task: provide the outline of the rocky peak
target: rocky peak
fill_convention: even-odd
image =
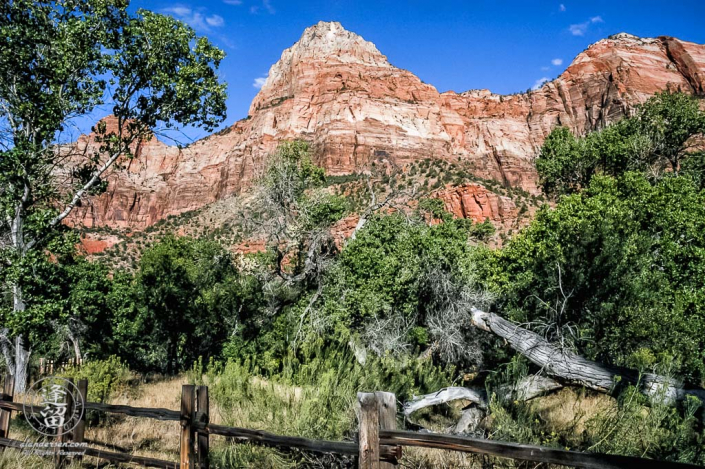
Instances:
[[[624,32],[623,32],[608,36],[608,39],[613,40],[639,40],[640,38],[641,37]]]
[[[140,157],[130,161],[128,171],[112,174],[107,192],[75,211],[75,220],[90,226],[108,225],[143,228],[167,216],[192,210],[248,189],[269,155],[281,141],[302,138],[313,144],[315,161],[333,175],[359,173],[377,161],[388,161],[400,167],[429,158],[453,162],[479,178],[497,180],[504,186],[519,187],[530,193],[538,194],[538,178],[533,161],[544,139],[556,125],[563,125],[580,135],[628,115],[634,107],[659,91],[670,88],[705,96],[705,46],[667,37],[643,38],[621,33],[600,41],[583,51],[559,77],[532,93],[507,96],[496,95],[487,90],[473,90],[463,93],[439,92],[409,72],[392,66],[373,44],[344,29],[339,23],[321,22],[305,30],[297,43],[283,52],[280,60],[272,66],[266,83],[251,105],[249,118],[224,131],[179,150],[154,140],[140,147]],[[456,216],[485,217],[514,224],[520,210],[475,188],[448,190],[445,199]]]
[[[279,61],[270,68],[268,76],[260,94],[252,104],[250,113],[259,106],[268,105],[259,99],[263,95],[267,101],[274,95],[284,93],[280,98],[295,94],[295,88],[298,80],[315,66],[320,67],[345,66],[393,68],[386,58],[373,43],[365,40],[360,36],[347,30],[338,22],[321,22],[306,28],[301,37],[294,45],[283,52]]]
[[[347,30],[338,22],[322,22],[306,28],[298,42],[283,52],[281,62],[286,62],[289,57],[294,60],[312,59],[318,61],[327,61],[332,60],[342,63],[351,63],[369,66],[389,67],[390,65],[387,59],[377,48],[373,43],[365,40],[360,36]]]

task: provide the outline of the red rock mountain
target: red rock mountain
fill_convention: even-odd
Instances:
[[[659,90],[670,88],[705,95],[705,46],[668,37],[640,38],[623,33],[597,42],[576,57],[569,67],[556,79],[531,92],[504,96],[481,90],[441,93],[406,70],[393,67],[374,45],[336,23],[321,22],[305,30],[300,40],[282,54],[281,59],[272,66],[265,84],[251,105],[248,118],[180,150],[154,139],[141,145],[138,157],[125,170],[111,175],[108,191],[77,210],[73,219],[89,226],[101,225],[143,228],[167,216],[195,209],[248,188],[267,156],[282,140],[300,138],[312,142],[317,162],[333,175],[363,171],[372,160],[387,160],[400,165],[427,157],[466,161],[478,177],[491,178],[536,194],[537,177],[532,161],[546,136],[555,125],[565,125],[580,134],[618,119]],[[463,200],[470,196],[460,191],[450,199]],[[79,144],[90,144],[90,136],[80,139]]]

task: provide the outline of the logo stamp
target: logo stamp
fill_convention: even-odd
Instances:
[[[85,409],[84,399],[79,390],[73,383],[63,378],[55,377],[48,377],[34,383],[27,393],[23,407],[24,413],[28,422],[33,429],[42,435],[55,437],[66,434],[72,431],[82,419]]]

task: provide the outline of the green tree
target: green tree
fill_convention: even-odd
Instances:
[[[241,284],[230,254],[216,243],[183,237],[168,236],[147,250],[139,262],[139,268],[134,281],[134,308],[125,310],[117,319],[116,334],[121,347],[121,356],[128,358],[130,363],[137,368],[172,373],[188,368],[200,357],[207,359],[217,356],[229,334],[239,326],[239,312],[243,305],[241,301]]]
[[[576,138],[566,127],[558,127],[551,132],[542,146],[536,165],[544,192],[550,195],[570,194],[587,187],[592,177],[597,174],[618,176],[628,171],[639,171],[650,176],[661,176],[667,171],[678,173],[684,160],[689,159],[694,143],[694,137],[705,133],[705,113],[699,109],[699,99],[685,94],[666,91],[654,96],[638,108],[635,115],[616,122],[599,131],[593,132],[582,138]]]
[[[617,365],[634,365],[640,356],[648,355],[674,364],[674,370],[696,384],[705,376],[705,295],[702,286],[705,281],[705,195],[688,176],[666,175],[654,183],[639,173],[627,172],[620,177],[596,176],[582,192],[561,198],[555,209],[544,207],[529,227],[500,251],[484,251],[490,261],[477,263],[487,269],[480,276],[490,288],[499,294],[498,309],[513,320],[529,325],[550,340],[574,347],[590,358]]]
[[[409,353],[417,347],[439,353],[442,359],[457,363],[464,361],[476,364],[481,360],[481,351],[477,348],[469,317],[471,306],[486,307],[489,298],[475,288],[475,270],[470,254],[472,248],[469,242],[476,232],[484,236],[487,230],[486,224],[476,225],[469,220],[453,218],[448,214],[441,214],[437,203],[428,200],[422,204],[422,210],[430,210],[444,221],[430,227],[420,214],[407,216],[399,213],[386,216],[374,215],[348,244],[339,256],[325,283],[323,314],[338,339],[344,343],[353,340],[381,355],[387,353]]]
[[[49,2],[11,0],[0,3],[0,139],[0,197],[3,283],[11,289],[11,304],[3,303],[1,315],[0,346],[20,392],[24,390],[27,364],[32,345],[27,339],[37,314],[23,293],[23,285],[29,281],[34,267],[62,236],[61,224],[82,199],[105,188],[104,175],[122,158],[132,158],[135,142],[152,138],[156,126],[195,125],[211,129],[225,117],[225,85],[219,82],[215,71],[225,54],[180,21],[144,10],[128,14],[128,0],[60,0]],[[98,151],[87,154],[74,153],[65,145],[66,131],[79,119],[90,118],[97,109],[110,108],[118,125],[109,128],[103,121],[94,127],[100,147]]]

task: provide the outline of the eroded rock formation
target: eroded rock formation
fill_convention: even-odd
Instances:
[[[465,184],[458,186],[451,186],[435,192],[432,196],[443,201],[445,210],[452,214],[456,218],[462,218],[471,219],[477,223],[481,223],[488,219],[495,225],[506,229],[515,228],[524,224],[521,220],[528,221],[536,210],[536,205],[526,205],[522,208],[510,197],[497,194],[478,184]]]
[[[411,161],[427,157],[466,161],[478,177],[491,178],[536,194],[537,176],[532,161],[542,142],[554,126],[563,124],[580,134],[619,118],[656,92],[670,87],[697,94],[705,94],[705,46],[666,37],[644,39],[622,33],[600,41],[581,53],[558,78],[529,93],[503,96],[484,90],[441,93],[409,72],[392,66],[374,45],[336,23],[320,23],[306,29],[298,43],[283,52],[281,59],[271,67],[267,81],[251,105],[248,118],[180,150],[154,139],[140,145],[139,157],[129,162],[125,171],[113,173],[106,193],[77,209],[72,220],[90,226],[102,225],[143,228],[169,215],[195,209],[247,188],[264,164],[267,155],[283,140],[299,138],[312,142],[317,162],[325,167],[328,173],[337,175],[363,171],[372,159],[402,166]],[[79,145],[90,145],[90,136],[79,140]],[[501,217],[502,204],[498,204],[496,213]],[[467,197],[460,193],[450,199]]]

